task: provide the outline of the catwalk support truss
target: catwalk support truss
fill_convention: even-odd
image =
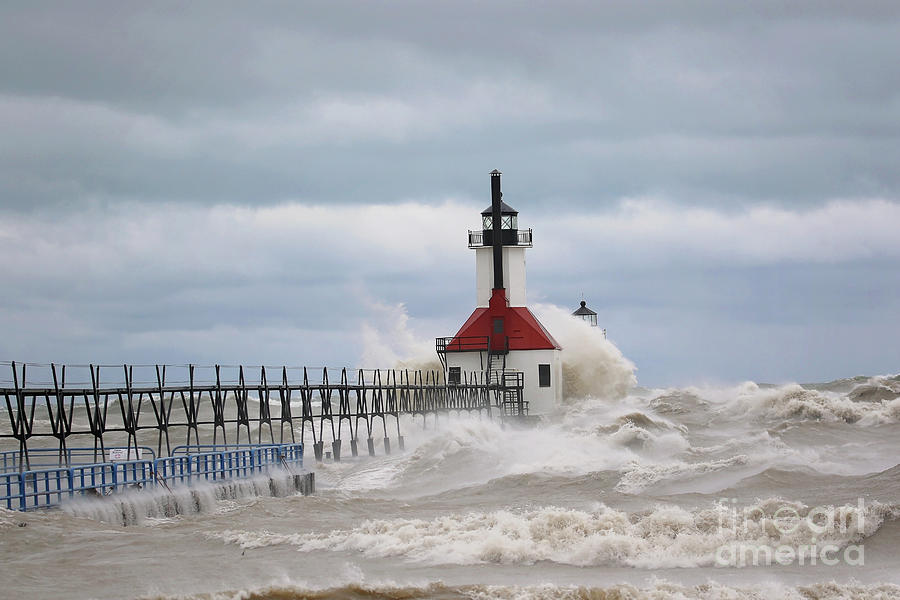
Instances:
[[[473,412],[490,417],[493,406],[501,406],[513,391],[506,386],[521,386],[521,382],[492,381],[482,373],[464,374],[461,380],[448,386],[441,371],[425,370],[309,369],[305,367],[268,367],[172,365],[44,365],[12,362],[0,365],[7,376],[0,375],[0,393],[5,403],[5,419],[0,417],[0,448],[16,460],[18,471],[33,469],[33,457],[53,454],[57,465],[68,465],[72,448],[93,453],[92,461],[105,461],[108,448],[124,448],[137,453],[140,447],[153,447],[157,456],[171,456],[173,446],[180,444],[225,447],[247,444],[276,444],[303,443],[310,434],[317,461],[328,455],[340,461],[343,440],[349,440],[352,454],[356,457],[360,438],[366,439],[368,454],[375,455],[374,435],[382,433],[385,453],[390,453],[390,434],[396,431],[396,443],[403,448],[399,417],[404,414],[426,416],[454,412]],[[323,450],[326,438],[331,442],[330,453]]]

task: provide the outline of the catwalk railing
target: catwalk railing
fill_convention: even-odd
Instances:
[[[14,459],[17,472],[54,462],[56,467],[70,467],[74,450],[87,461],[104,462],[111,447],[120,447],[137,456],[141,447],[154,448],[156,457],[176,457],[178,442],[194,447],[203,445],[278,444],[303,443],[309,432],[317,460],[323,459],[324,437],[330,437],[332,458],[340,460],[343,441],[349,438],[352,455],[358,455],[357,442],[364,435],[370,454],[376,454],[373,436],[378,428],[383,433],[384,451],[390,453],[390,429],[402,450],[401,414],[427,415],[450,411],[491,413],[491,407],[501,405],[505,394],[502,383],[492,382],[480,373],[465,373],[458,384],[447,385],[440,370],[347,370],[270,367],[171,365],[47,365],[0,362],[0,394],[5,400],[5,419],[0,417],[0,449],[16,453],[3,457],[5,467]]]

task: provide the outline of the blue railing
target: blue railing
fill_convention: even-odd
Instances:
[[[266,472],[271,468],[302,467],[303,451],[302,444],[252,446],[182,446],[177,448],[178,454],[165,458],[155,458],[139,460],[97,463],[0,473],[0,505],[8,509],[26,510],[49,507],[76,496],[103,496],[126,489],[191,483],[197,481],[213,481],[246,477]]]
[[[28,448],[28,470],[93,463],[99,458],[104,459],[104,451],[89,447],[68,448],[62,452],[57,448]],[[18,471],[25,462],[20,450],[0,451],[0,472]],[[139,446],[140,458],[145,460],[148,454],[151,461],[156,459],[156,454],[150,447]],[[112,447],[104,449],[106,453],[117,450],[124,451],[127,456],[134,456],[135,447]]]

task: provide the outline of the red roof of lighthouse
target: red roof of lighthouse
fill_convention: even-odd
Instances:
[[[456,334],[447,350],[451,350],[454,343],[458,348],[467,345],[459,343],[458,338],[473,337],[485,337],[492,336],[493,317],[504,317],[504,336],[508,336],[509,344],[509,350],[561,349],[561,347],[527,307],[508,307],[503,290],[494,290],[490,308],[477,308]]]

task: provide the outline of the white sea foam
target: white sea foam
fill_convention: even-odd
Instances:
[[[659,581],[651,585],[642,587],[628,584],[620,584],[607,587],[539,585],[535,586],[474,586],[464,591],[466,597],[476,600],[498,599],[503,600],[657,600],[667,599],[688,600],[759,600],[764,598],[770,600],[846,600],[850,599],[883,600],[892,600],[900,597],[900,587],[892,584],[871,585],[836,583],[828,583],[794,587],[773,583],[736,587],[728,586],[712,581],[694,586]]]
[[[21,521],[22,515],[20,511],[5,509],[7,508],[0,507],[0,528],[12,527]]]
[[[417,519],[368,520],[355,528],[324,533],[286,533],[228,530],[211,536],[247,548],[289,544],[303,551],[342,551],[361,552],[370,557],[398,557],[429,564],[532,564],[540,560],[580,566],[626,566],[651,569],[658,568],[711,566],[715,564],[717,548],[741,542],[769,548],[830,543],[840,546],[859,541],[874,534],[886,518],[894,518],[900,514],[895,507],[876,503],[863,507],[855,506],[829,507],[834,510],[832,527],[779,528],[774,519],[778,510],[787,507],[802,517],[814,518],[804,504],[772,498],[740,512],[724,504],[693,511],[671,506],[658,506],[647,512],[629,513],[600,505],[592,512],[552,507],[518,511],[506,510],[446,515],[429,520]]]

